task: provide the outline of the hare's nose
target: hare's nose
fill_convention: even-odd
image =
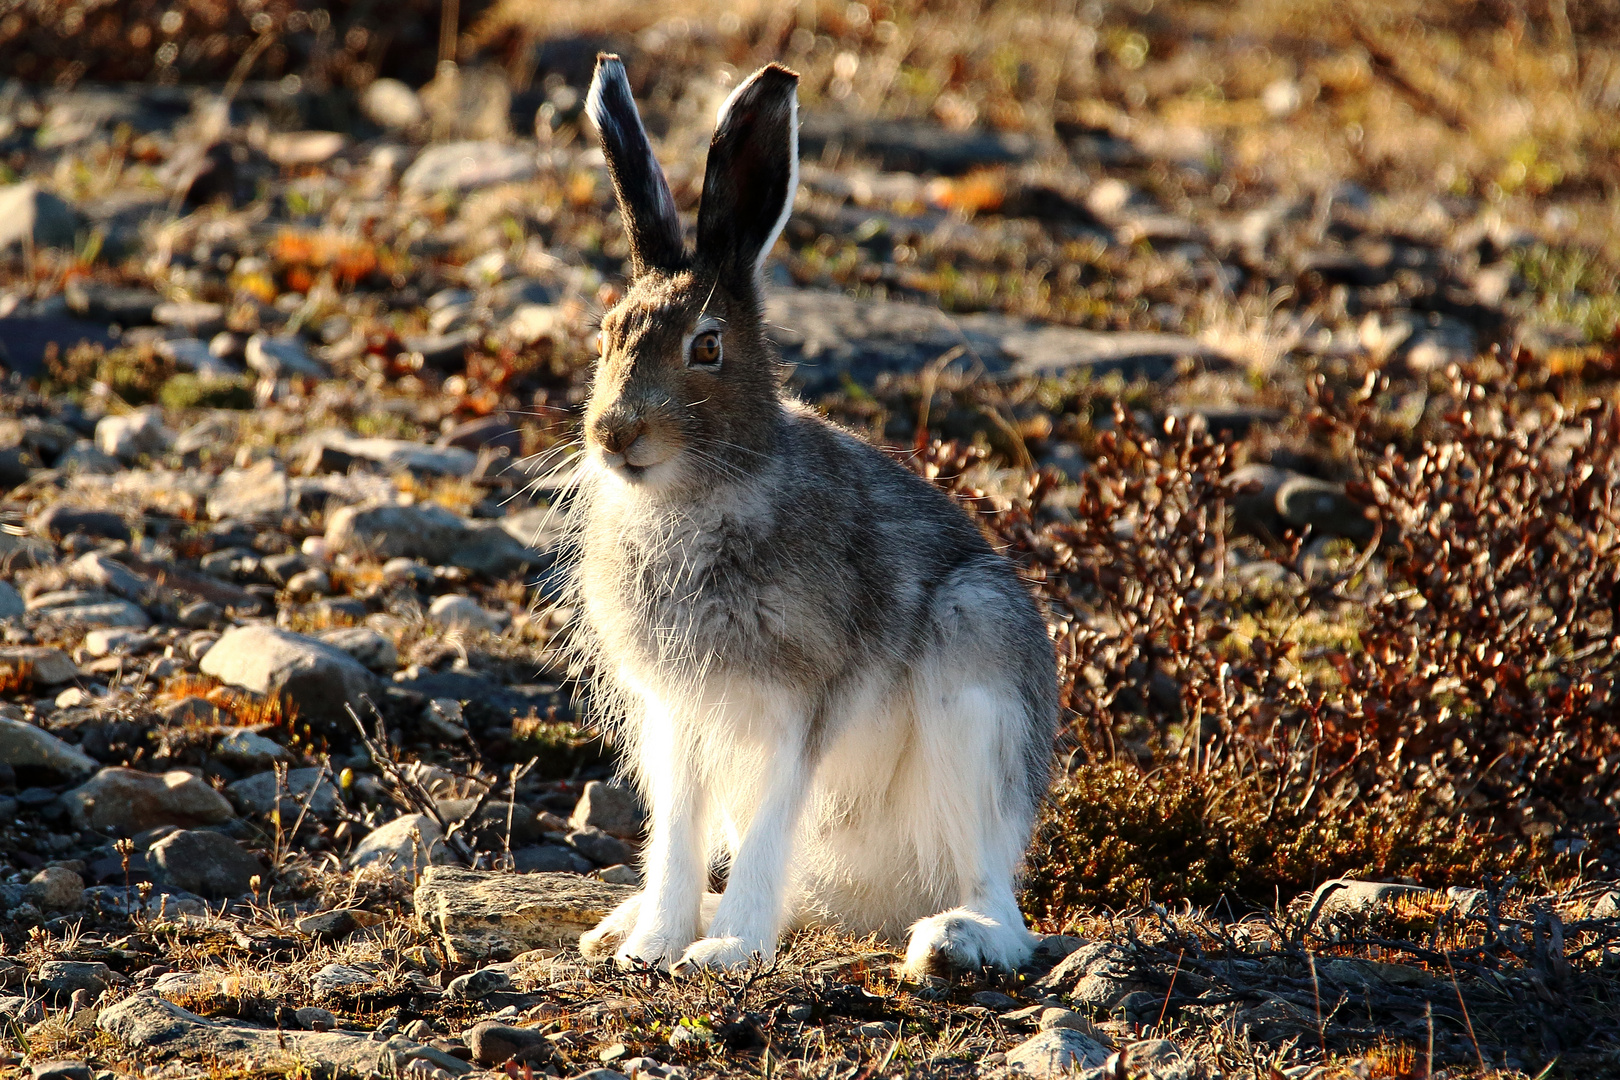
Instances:
[[[610,421],[605,418],[597,422],[595,433],[597,440],[604,449],[611,453],[622,453],[645,432],[645,422],[640,419],[625,418],[614,421]]]

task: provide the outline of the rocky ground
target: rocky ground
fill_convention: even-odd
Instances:
[[[975,23],[851,4],[809,22],[688,18],[530,35],[528,81],[471,61],[418,90],[384,78],[324,90],[297,77],[207,84],[0,84],[0,522],[0,1077],[315,1075],[804,1076],[1372,1077],[1620,1075],[1620,849],[1615,840],[1616,353],[1610,151],[1584,127],[1620,69],[1598,39],[1568,44],[1580,67],[1567,116],[1536,95],[1562,44],[1498,52],[1533,147],[1496,160],[1482,131],[1506,115],[1455,51],[1429,78],[1391,35],[1144,7],[1024,21],[1013,4],[979,30],[1028,64],[936,47]],[[553,645],[569,624],[554,549],[598,315],[622,289],[625,248],[579,101],[598,45],[624,50],[683,210],[695,205],[710,116],[739,71],[778,55],[805,70],[802,191],[769,272],[768,313],[798,391],[968,500],[1049,602],[1070,710],[1053,810],[1032,855],[1029,909],[1046,936],[1024,972],[902,985],[887,943],[803,933],[765,970],[685,981],[587,966],[570,944],[636,882],[643,809],[613,781],[612,749],[587,728]],[[482,23],[489,57],[511,43]]]

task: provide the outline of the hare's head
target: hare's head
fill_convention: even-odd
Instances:
[[[763,261],[786,223],[797,185],[797,75],[773,63],[744,81],[721,107],[709,150],[697,223],[695,251],[685,248],[681,223],[663,171],[653,156],[619,58],[600,55],[586,109],[599,133],[629,244],[632,279],[624,300],[603,317],[600,339],[601,356],[585,421],[585,442],[603,466],[627,482],[659,488],[709,483],[748,474],[766,459],[780,414],[778,360],[764,333],[760,274]]]

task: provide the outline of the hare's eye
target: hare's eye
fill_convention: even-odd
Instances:
[[[600,356],[605,357],[608,350],[608,337],[606,332],[602,330],[598,330],[595,335],[596,350]]]
[[[694,367],[715,367],[720,364],[722,356],[721,338],[718,332],[711,330],[700,333],[694,337],[689,348],[688,365]]]

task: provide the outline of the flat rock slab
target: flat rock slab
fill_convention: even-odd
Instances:
[[[68,776],[80,776],[92,773],[100,768],[100,764],[77,748],[50,733],[23,721],[0,717],[0,763],[17,768],[37,768]]]
[[[473,871],[455,867],[429,867],[413,895],[417,919],[424,928],[441,935],[451,960],[457,964],[488,959],[507,959],[529,949],[573,944],[618,905],[638,891],[633,887],[610,884],[566,873],[502,874]]]
[[[332,1074],[365,1076],[378,1069],[389,1052],[385,1045],[360,1034],[285,1030],[278,1031],[204,1018],[150,992],[143,991],[101,1011],[97,1025],[110,1036],[130,1046],[156,1050],[167,1056],[198,1057],[234,1061],[256,1073],[287,1074],[316,1062]]]
[[[1098,375],[1112,373],[1157,380],[1173,375],[1183,358],[1214,367],[1227,365],[1227,358],[1193,338],[1172,334],[1137,332],[1104,332],[1033,323],[993,313],[954,315],[923,305],[892,301],[864,300],[825,291],[793,290],[767,294],[766,319],[785,360],[795,366],[794,377],[810,394],[834,390],[846,379],[868,386],[882,373],[914,373],[948,355],[951,368],[965,371],[976,365],[992,377],[1005,378],[1086,370]]]
[[[1052,1078],[1069,1076],[1080,1070],[1098,1068],[1106,1064],[1110,1053],[1107,1047],[1079,1031],[1068,1028],[1056,1028],[1039,1033],[1008,1051],[1005,1065],[1015,1073],[1032,1078]]]

